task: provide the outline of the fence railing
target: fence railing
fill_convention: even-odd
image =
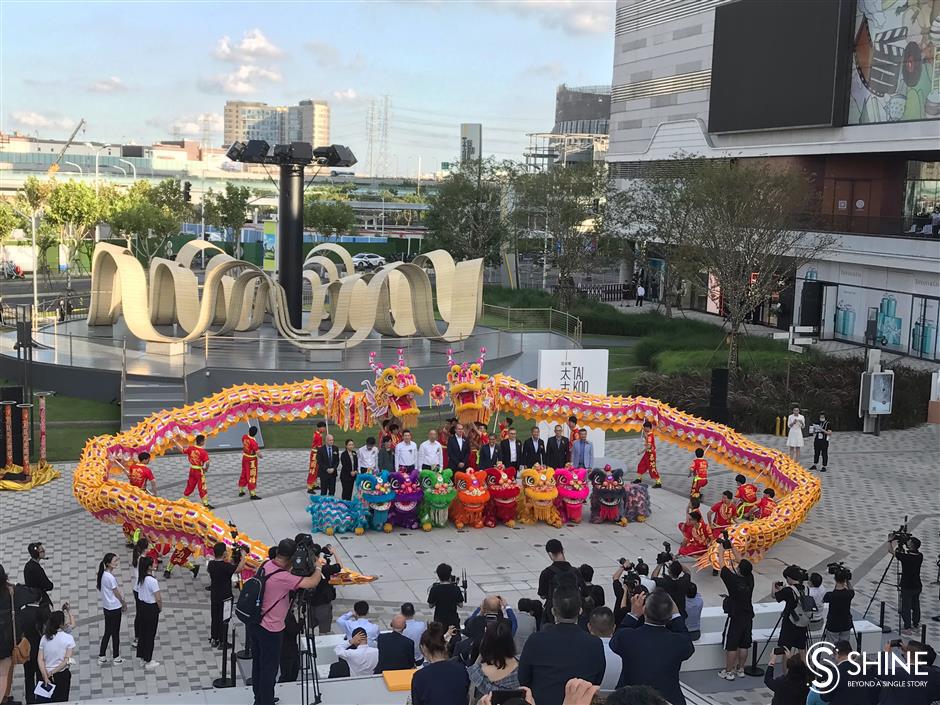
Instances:
[[[552,287],[552,294],[569,298],[584,298],[596,301],[607,302],[615,302],[631,299],[634,289],[632,285],[625,284],[618,284],[584,285],[571,287],[556,285]]]
[[[512,331],[537,331],[544,330],[563,335],[580,344],[582,333],[582,324],[580,318],[552,308],[522,308],[506,307],[489,304],[483,304],[483,324]]]

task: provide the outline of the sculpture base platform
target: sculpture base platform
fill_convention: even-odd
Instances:
[[[333,350],[321,350],[309,351],[307,354],[307,360],[311,362],[323,364],[329,369],[335,368],[342,365],[344,358],[344,351],[341,349],[335,349]]]
[[[188,350],[187,344],[182,342],[165,343],[153,342],[146,342],[145,347],[145,352],[149,354],[167,356],[185,355]]]
[[[465,341],[461,340],[450,343],[445,341],[430,341],[430,352],[433,354],[438,353],[446,355],[449,350],[454,354],[459,353],[463,353],[465,349]]]

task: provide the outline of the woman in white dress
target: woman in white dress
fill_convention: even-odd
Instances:
[[[788,429],[787,445],[788,455],[795,460],[799,462],[801,450],[804,444],[804,438],[805,418],[800,412],[799,407],[794,407],[792,412],[787,421]]]

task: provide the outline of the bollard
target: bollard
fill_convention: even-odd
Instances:
[[[782,433],[782,418],[778,415],[775,419],[775,435],[778,436],[784,435]]]
[[[893,630],[885,624],[885,602],[881,600],[880,604],[879,625],[883,633],[887,634],[892,632]]]
[[[755,639],[752,644],[752,653],[751,664],[743,669],[746,675],[754,677],[759,677],[764,675],[764,669],[757,665],[758,657],[758,645]]]
[[[920,640],[921,644],[927,644],[927,627],[926,623],[921,623],[921,633]]]

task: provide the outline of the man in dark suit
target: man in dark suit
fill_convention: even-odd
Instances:
[[[522,463],[522,443],[517,440],[515,428],[510,427],[508,434],[508,438],[500,443],[500,459],[506,467],[520,468]]]
[[[496,434],[491,434],[488,439],[488,444],[481,447],[479,453],[479,469],[484,470],[494,467],[501,460],[501,456],[497,442]]]
[[[664,590],[657,588],[647,597],[642,593],[635,594],[631,604],[631,609],[610,641],[610,649],[621,656],[623,666],[618,687],[629,685],[646,685],[656,689],[671,705],[687,705],[679,682],[679,673],[682,663],[693,655],[695,648],[683,620],[671,598]]]
[[[447,459],[449,467],[455,471],[466,471],[468,467],[469,463],[470,448],[469,443],[464,434],[464,429],[463,425],[458,423],[455,429],[455,433],[448,439],[447,446]]]
[[[563,429],[561,425],[554,426],[554,436],[548,439],[546,444],[545,459],[547,466],[554,468],[563,468],[567,464],[570,453],[570,445],[568,440],[563,434]]]
[[[414,650],[414,642],[402,633],[407,622],[403,615],[399,614],[393,617],[390,624],[392,631],[380,634],[377,639],[378,657],[378,662],[373,673],[379,674],[387,670],[407,670],[415,667]]]
[[[531,437],[524,442],[523,447],[523,460],[522,464],[526,467],[532,467],[538,464],[545,465],[545,446],[544,441],[539,437],[540,429],[535,425],[531,430]]]
[[[320,495],[326,495],[335,496],[337,473],[340,461],[340,452],[338,447],[334,443],[334,438],[331,434],[327,434],[324,444],[317,451],[317,461],[318,477],[320,485]]]
[[[565,698],[565,685],[571,678],[580,678],[600,686],[607,666],[603,643],[598,637],[589,634],[578,626],[577,621],[581,606],[581,597],[577,587],[563,586],[555,590],[552,601],[555,623],[528,637],[519,661],[518,674],[520,684],[530,688],[537,705],[562,705]]]

